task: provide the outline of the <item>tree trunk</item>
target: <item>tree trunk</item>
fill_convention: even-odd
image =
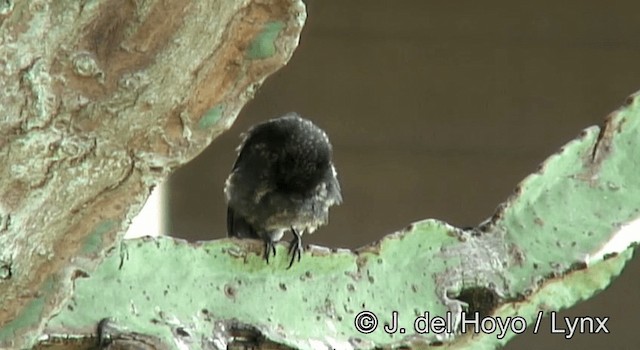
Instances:
[[[478,227],[459,229],[436,220],[424,220],[355,251],[310,247],[290,270],[284,244],[278,244],[276,257],[267,265],[261,257],[261,241],[228,239],[191,243],[169,237],[135,239],[116,245],[154,186],[176,167],[193,158],[228,127],[265,78],[287,62],[297,44],[305,17],[304,4],[293,0],[198,1],[156,0],[32,1],[0,1],[0,85],[3,96],[0,116],[0,348],[92,348],[101,337],[103,347],[115,349],[220,349],[242,347],[320,349],[359,349],[440,346],[444,349],[495,348],[507,342],[525,326],[537,327],[542,313],[571,306],[607,287],[631,257],[639,241],[640,185],[637,152],[640,147],[640,99],[633,95],[624,107],[611,114],[602,128],[591,127],[546,160],[537,172],[524,179],[490,219]],[[510,322],[510,328],[490,330],[491,322]]]
[[[32,344],[51,315],[59,311],[71,294],[75,279],[90,274],[103,258],[104,252],[115,244],[144,203],[152,188],[172,170],[196,156],[219,134],[230,127],[240,110],[266,78],[286,63],[297,45],[306,14],[303,2],[294,0],[196,1],[160,0],[108,0],[88,1],[66,0],[1,1],[0,4],[0,181],[0,348],[25,348]]]

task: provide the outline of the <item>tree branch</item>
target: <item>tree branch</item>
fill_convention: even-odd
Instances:
[[[528,326],[534,328],[539,315],[571,306],[607,287],[633,255],[633,246],[640,241],[640,180],[640,163],[636,161],[640,142],[640,98],[636,95],[622,108],[609,116],[603,128],[591,127],[546,160],[535,173],[524,179],[491,219],[477,228],[459,229],[436,220],[421,221],[354,252],[314,247],[307,249],[301,261],[289,269],[285,244],[278,245],[277,256],[267,265],[262,258],[262,242],[230,239],[193,243],[168,237],[125,240],[127,256],[120,270],[121,256],[115,247],[93,274],[76,279],[75,295],[47,325],[43,345],[69,337],[91,341],[100,320],[107,317],[112,319],[114,344],[142,335],[170,348],[221,349],[242,344],[271,349],[272,343],[302,349],[361,349],[407,347],[420,348],[438,344],[445,349],[497,348]],[[441,318],[449,328],[440,333],[433,323],[426,327],[427,312],[430,321]],[[475,318],[492,317],[483,331],[473,326]],[[490,332],[491,320],[509,323]],[[392,317],[397,311],[397,329]]]

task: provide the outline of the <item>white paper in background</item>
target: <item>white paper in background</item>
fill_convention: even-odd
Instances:
[[[141,211],[139,213],[133,220],[125,235],[125,239],[135,238],[142,236],[157,236],[165,234],[165,213],[166,205],[165,200],[166,182],[164,182],[155,187]]]

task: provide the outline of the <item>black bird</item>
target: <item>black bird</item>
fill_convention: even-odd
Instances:
[[[311,233],[320,226],[328,222],[329,207],[342,202],[341,190],[332,160],[332,147],[326,133],[310,121],[301,117],[295,113],[291,113],[253,126],[243,135],[243,139],[238,149],[238,157],[226,182],[224,191],[228,205],[227,220],[227,230],[230,237],[263,239],[265,246],[264,257],[268,264],[271,253],[276,254],[275,242],[279,241],[287,230],[291,231],[295,238],[290,242],[289,253],[291,257],[289,269],[297,256],[299,262],[303,250],[301,235],[306,231]]]

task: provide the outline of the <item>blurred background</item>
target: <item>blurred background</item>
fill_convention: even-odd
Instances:
[[[229,131],[217,138],[207,150],[172,175],[163,190],[156,193],[145,211],[156,227],[145,225],[131,231],[158,232],[195,241],[226,237],[224,182],[234,162],[240,134],[253,124],[295,110],[325,129],[334,145],[334,158],[343,190],[344,204],[331,210],[330,224],[305,239],[304,243],[347,248],[357,248],[424,218],[438,218],[456,226],[475,225],[492,215],[497,205],[509,196],[518,182],[536,169],[537,165],[588,126],[601,123],[606,115],[620,106],[628,95],[640,89],[640,3],[636,1],[525,2],[501,1],[365,1],[307,0],[308,17],[299,46],[289,64],[268,79]],[[594,298],[560,314],[564,316],[611,317],[607,324],[611,334],[577,335],[570,340],[558,335],[529,333],[515,338],[505,349],[640,349],[640,338],[635,329],[640,320],[640,257],[633,261],[611,287]],[[549,329],[548,319],[543,329]]]

